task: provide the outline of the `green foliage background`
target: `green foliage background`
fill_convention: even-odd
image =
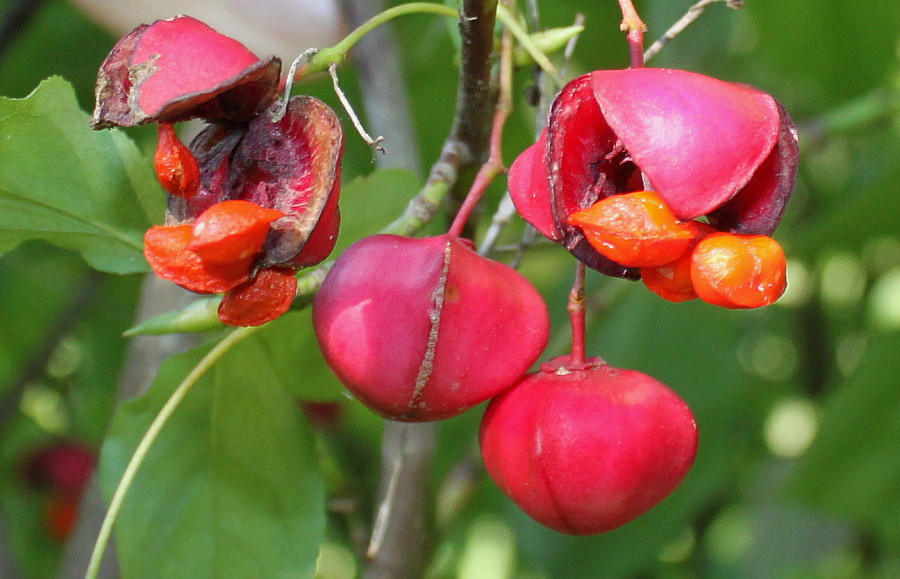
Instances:
[[[650,64],[691,70],[758,86],[782,101],[801,129],[801,164],[797,190],[777,236],[790,256],[789,291],[780,304],[759,311],[731,312],[696,303],[676,305],[660,301],[639,285],[589,276],[589,350],[613,364],[646,372],[669,384],[692,405],[702,434],[698,462],[682,486],[656,509],[621,529],[600,537],[572,539],[542,528],[517,511],[482,474],[457,508],[458,467],[472,463],[480,409],[442,424],[433,478],[438,536],[430,577],[606,578],[611,577],[900,577],[900,122],[900,7],[889,2],[820,0],[750,0],[737,12],[716,4]],[[43,535],[40,525],[41,496],[23,486],[19,471],[23,452],[61,436],[82,440],[99,449],[108,431],[102,481],[110,489],[152,412],[198,354],[194,351],[165,365],[150,393],[113,414],[127,341],[120,334],[132,324],[140,285],[140,231],[162,216],[162,199],[145,156],[152,145],[148,131],[91,133],[85,129],[97,67],[115,41],[62,1],[48,0],[0,59],[0,112],[0,396],[13,410],[0,425],[0,522],[7,547],[27,577],[54,577],[62,546]],[[285,316],[230,354],[181,409],[130,496],[119,534],[126,577],[151,577],[147,559],[181,577],[195,564],[208,576],[308,576],[322,533],[325,539],[320,577],[352,577],[351,520],[322,514],[325,497],[353,497],[365,525],[377,477],[381,421],[346,397],[317,354],[306,311]],[[451,122],[456,81],[454,46],[446,21],[414,15],[396,23],[423,167],[435,160]],[[369,148],[350,135],[345,159],[342,210],[346,219],[339,248],[391,221],[418,188],[422,177],[399,171],[373,172]],[[628,62],[615,1],[558,0],[540,3],[544,25],[562,27],[584,12],[587,25],[568,73],[623,66]],[[555,331],[545,358],[566,348],[565,296],[570,284],[571,260],[561,249],[544,245],[527,252],[521,268],[547,298]],[[535,115],[521,97],[529,76],[517,75],[517,104],[504,141],[507,163],[531,141]],[[342,421],[338,430],[312,435],[292,399],[338,402]],[[647,0],[637,3],[654,39],[686,10],[689,0]],[[302,89],[338,106],[326,83],[317,80]],[[149,516],[160,507],[187,526],[165,528]],[[361,100],[349,66],[341,76],[355,103]],[[504,242],[514,243],[523,228],[519,221],[505,231]],[[224,444],[224,462],[209,461],[212,443]],[[60,336],[56,321],[70,319],[73,302],[78,313]],[[502,190],[498,185],[486,202],[489,216]],[[99,222],[116,226],[99,234],[84,227]],[[61,77],[44,84],[33,99],[19,101],[54,74]],[[42,213],[22,198],[43,199]]]

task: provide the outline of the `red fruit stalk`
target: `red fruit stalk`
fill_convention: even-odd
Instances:
[[[684,401],[663,384],[642,373],[615,368],[592,358],[587,366],[573,367],[570,357],[554,359],[490,403],[483,418],[479,438],[484,463],[492,479],[521,509],[539,522],[564,534],[585,535],[604,533],[629,522],[664,499],[679,485],[694,461],[697,444],[697,431],[692,413]]]

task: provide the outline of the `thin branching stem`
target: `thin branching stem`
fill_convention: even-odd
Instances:
[[[502,143],[503,129],[512,109],[512,76],[513,34],[509,27],[504,26],[501,45],[499,80],[499,92],[491,128],[489,151],[489,158],[480,168],[471,187],[450,228],[449,233],[456,236],[461,234],[465,225],[487,188],[494,179],[506,171],[502,156]],[[507,9],[501,4],[500,9]]]
[[[626,35],[629,48],[631,68],[641,68],[644,64],[643,50],[644,36],[647,28],[634,7],[632,0],[619,0],[619,3],[623,18],[620,28]]]
[[[645,62],[657,55],[667,43],[675,38],[691,25],[710,5],[717,3],[725,2],[728,7],[732,9],[737,9],[743,6],[743,0],[700,0],[688,8],[685,14],[677,21],[658,39],[644,52],[643,58]]]

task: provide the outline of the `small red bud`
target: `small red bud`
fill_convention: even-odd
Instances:
[[[199,165],[195,157],[190,151],[178,138],[171,123],[158,123],[158,141],[154,159],[154,165],[157,178],[165,191],[171,195],[188,199],[192,198],[197,194],[200,183]]]

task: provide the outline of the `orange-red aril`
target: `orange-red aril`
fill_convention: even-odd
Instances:
[[[690,248],[672,262],[656,267],[641,269],[641,279],[647,288],[667,301],[680,302],[696,299],[698,297],[694,289],[691,279],[691,260],[692,252]],[[694,238],[691,243],[691,247],[695,246],[701,239],[716,231],[710,225],[700,222],[692,221],[687,223],[694,231]]]
[[[691,259],[691,280],[697,294],[703,301],[726,308],[739,309],[754,308],[769,305],[778,299],[786,288],[786,261],[784,253],[779,244],[771,237],[760,235],[742,235],[726,233],[714,233],[701,240],[694,249]]]
[[[144,235],[144,254],[151,267],[158,277],[165,279],[197,293],[222,293],[248,280],[253,260],[253,257],[224,264],[216,264],[207,262],[188,248],[192,235],[192,226],[186,224],[171,226],[153,226]]]
[[[192,235],[188,248],[207,262],[224,264],[254,256],[261,251],[272,222],[284,216],[280,210],[264,208],[251,202],[239,200],[229,200],[215,204],[201,214],[193,224]]]
[[[287,312],[296,294],[297,282],[293,268],[273,267],[260,270],[254,278],[226,292],[218,309],[218,317],[222,323],[233,326],[259,326],[275,319]]]
[[[580,227],[591,246],[604,256],[622,265],[630,267],[656,267],[672,262],[688,249],[694,237],[693,229],[687,224],[679,221],[659,195],[651,191],[640,191],[631,193],[614,195],[597,202],[588,208],[571,214],[568,219],[569,224]]]

